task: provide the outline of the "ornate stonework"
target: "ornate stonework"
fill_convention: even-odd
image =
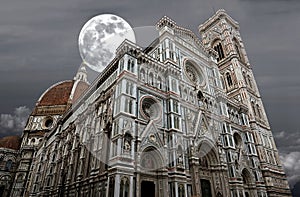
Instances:
[[[40,100],[36,110],[30,117],[24,133],[20,154],[20,159],[10,196],[84,196],[119,197],[146,196],[157,197],[161,196],[182,197],[202,196],[215,197],[257,197],[290,196],[288,184],[278,157],[278,152],[274,144],[272,134],[243,44],[239,31],[239,26],[224,10],[220,10],[199,27],[202,41],[191,31],[178,25],[167,17],[163,17],[156,25],[160,35],[157,41],[153,43],[146,50],[126,40],[118,47],[115,58],[99,76],[95,82],[82,94],[86,81],[76,82],[87,74],[81,67],[74,81],[67,81],[50,88]],[[80,84],[78,91],[74,90],[74,84]],[[50,92],[56,92],[56,97],[51,97]],[[56,100],[58,94],[63,96]],[[42,108],[46,102],[47,109]]]

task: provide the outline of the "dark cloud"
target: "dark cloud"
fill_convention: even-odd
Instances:
[[[287,154],[281,154],[280,158],[283,163],[284,168],[286,173],[288,177],[289,185],[290,183],[291,188],[293,188],[296,182],[300,181],[300,151],[297,152],[291,152]]]
[[[30,114],[31,110],[25,106],[20,106],[15,109],[13,114],[1,114],[0,117],[0,137],[6,136],[7,134],[12,135],[21,135],[28,118],[29,114]]]
[[[0,114],[11,114],[11,116],[3,116],[8,119],[15,116],[13,112],[16,107],[22,105],[33,107],[35,102],[45,89],[57,81],[73,78],[74,74],[81,63],[77,45],[78,34],[81,28],[87,20],[100,13],[110,13],[118,15],[124,18],[134,27],[154,25],[162,16],[167,15],[175,20],[178,24],[191,29],[196,32],[197,26],[206,20],[219,8],[224,8],[235,19],[240,23],[241,33],[251,64],[253,68],[270,121],[275,136],[279,136],[281,131],[285,131],[286,139],[277,137],[276,140],[286,162],[300,149],[295,139],[300,130],[299,119],[300,104],[299,77],[300,73],[299,64],[300,28],[297,23],[300,19],[300,2],[296,0],[206,0],[202,1],[196,0],[181,1],[177,0],[169,1],[155,0],[151,1],[135,0],[113,1],[79,0],[53,0],[49,1],[31,0],[3,0],[0,5],[0,79],[1,83],[0,90],[1,94],[0,101]],[[289,173],[291,174],[296,169],[291,168]]]

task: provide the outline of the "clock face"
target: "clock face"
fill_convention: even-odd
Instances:
[[[191,82],[197,84],[202,84],[204,80],[203,81],[203,76],[201,72],[199,72],[195,65],[191,62],[190,61],[186,61],[184,67],[184,71],[187,77],[190,81]]]

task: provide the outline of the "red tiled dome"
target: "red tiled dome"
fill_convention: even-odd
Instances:
[[[18,136],[8,136],[6,137],[0,138],[0,148],[5,148],[17,150],[19,149],[21,142],[21,138]]]
[[[49,88],[43,93],[38,101],[34,110],[32,114],[35,115],[47,115],[62,114],[68,110],[72,105],[81,95],[89,86],[89,84],[83,81],[75,80],[67,80],[55,84]]]
[[[56,84],[48,89],[41,97],[37,105],[38,106],[48,106],[61,105],[65,105],[68,103],[71,92],[73,87],[74,81],[72,80],[67,80],[69,81],[64,81]]]

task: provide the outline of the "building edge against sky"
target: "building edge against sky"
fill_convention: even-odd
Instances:
[[[210,196],[214,197],[227,196],[255,196],[259,197],[272,196],[291,196],[287,181],[282,167],[263,105],[239,31],[239,25],[221,9],[198,28],[202,37],[201,42],[192,31],[179,26],[168,17],[163,17],[156,25],[160,36],[145,50],[128,41],[124,41],[117,50],[115,59],[110,63],[91,85],[86,81],[87,73],[83,63],[74,79],[57,83],[51,87],[41,96],[29,118],[23,134],[18,156],[18,166],[11,180],[11,190],[5,187],[2,191],[14,196],[142,196]]]

